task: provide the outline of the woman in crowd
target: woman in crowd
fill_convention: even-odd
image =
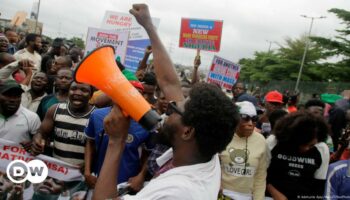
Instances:
[[[267,182],[267,189],[268,195],[275,199],[289,199],[287,200],[315,198],[323,195],[325,181],[329,163],[329,151],[327,145],[323,142],[327,139],[328,127],[325,121],[320,117],[307,113],[296,112],[288,115],[280,120],[276,125],[274,130],[274,134],[268,145],[271,151],[271,161],[268,169]]]
[[[226,148],[221,154],[222,180],[223,194],[228,197],[233,199],[248,200],[263,200],[265,196],[266,179],[267,169],[267,148],[265,139],[263,135],[254,131],[255,124],[258,118],[256,110],[253,104],[247,101],[243,101],[235,104],[238,106],[241,118],[232,140]]]

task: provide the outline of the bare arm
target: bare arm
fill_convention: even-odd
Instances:
[[[194,68],[192,74],[191,86],[192,85],[193,85],[198,82],[198,69],[201,63],[200,55],[199,54],[199,50],[197,50],[197,56],[195,57],[194,64]]]
[[[19,61],[14,61],[16,62],[13,62],[7,65],[0,69],[0,80],[2,80],[10,78],[10,77],[14,72],[20,68],[19,63]]]
[[[272,184],[267,184],[267,187],[266,188],[269,193],[270,193],[274,200],[288,200],[286,196],[275,188]]]
[[[143,186],[144,181],[147,173],[147,162],[149,154],[143,147],[143,149],[141,157],[141,170],[137,176],[130,178],[128,182],[130,183],[130,187],[133,191],[137,192],[141,190]]]
[[[131,14],[134,15],[139,24],[144,27],[150,39],[153,53],[154,69],[157,79],[159,86],[164,93],[167,100],[180,101],[184,99],[181,89],[180,83],[178,79],[177,75],[172,62],[164,47],[153,25],[147,5],[143,4],[134,4],[132,9],[130,11]]]
[[[27,86],[29,85],[33,75],[32,67],[33,68],[32,66],[23,66],[23,70],[25,74],[26,75],[24,79],[21,83],[22,84]]]
[[[97,178],[90,174],[92,173],[91,167],[92,169],[92,164],[94,161],[94,159],[93,159],[96,154],[94,146],[95,146],[95,141],[91,139],[87,138],[85,147],[85,151],[84,158],[85,164],[84,175],[87,183],[90,188],[94,188],[97,180]]]
[[[50,135],[54,129],[54,114],[58,104],[54,104],[56,105],[52,105],[48,110],[43,120],[39,129],[38,133],[34,135],[32,147],[32,153],[35,155],[42,153],[44,149],[45,144],[47,139]]]
[[[146,69],[147,67],[147,63],[148,59],[152,52],[152,50],[151,46],[147,46],[144,56],[140,63],[136,72],[137,74],[140,71],[142,71]]]

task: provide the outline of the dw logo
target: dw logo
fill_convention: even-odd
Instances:
[[[13,160],[7,167],[6,172],[8,177],[12,182],[17,184],[25,182],[27,180],[32,183],[40,183],[44,181],[48,175],[48,168],[44,162],[40,160],[33,160],[27,163],[21,160]]]

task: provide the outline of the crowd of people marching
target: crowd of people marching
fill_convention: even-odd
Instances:
[[[20,144],[33,155],[44,154],[79,167],[83,173],[86,183],[93,193],[93,199],[103,199],[116,198],[119,194],[122,199],[233,199],[237,200],[286,199],[350,199],[350,99],[346,97],[336,101],[332,101],[322,96],[315,96],[307,101],[302,108],[297,108],[298,95],[284,95],[278,91],[269,91],[260,98],[248,92],[243,82],[237,82],[232,88],[232,98],[227,96],[218,85],[199,82],[198,69],[201,64],[199,55],[195,57],[191,82],[186,79],[180,80],[166,51],[153,27],[147,5],[134,5],[130,12],[145,29],[150,37],[151,45],[147,49],[136,73],[131,73],[117,60],[117,65],[127,79],[135,87],[160,115],[162,119],[157,129],[148,132],[138,123],[125,117],[120,110],[106,94],[90,85],[74,82],[72,74],[84,55],[83,50],[75,46],[68,46],[63,39],[57,38],[48,44],[40,35],[29,33],[21,39],[15,29],[5,28],[0,35],[0,138]],[[154,54],[152,66],[146,65],[150,54]],[[117,185],[123,183],[128,187],[118,190]],[[96,62],[96,71],[100,67]]]

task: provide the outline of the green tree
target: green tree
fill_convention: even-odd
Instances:
[[[271,76],[270,71],[266,68],[269,67],[274,66],[279,64],[279,59],[277,55],[275,53],[271,52],[255,52],[254,57],[255,58],[244,58],[239,61],[239,63],[241,66],[240,79],[252,81],[261,81],[266,82],[270,80],[271,80]]]
[[[350,40],[348,39],[350,35],[350,11],[334,8],[329,10],[329,12],[334,13],[337,17],[341,19],[343,24],[345,25],[345,29],[340,30],[336,30],[338,35],[332,38],[316,37],[310,38],[315,42],[322,48],[323,54],[326,58],[335,58],[333,62],[330,61],[323,63],[324,68],[326,68],[325,72],[328,73],[329,79],[332,79],[334,81],[344,81],[348,82],[350,74]]]
[[[85,47],[85,44],[83,40],[80,38],[76,37],[72,37],[69,41],[70,42],[82,49],[86,48]]]
[[[250,59],[243,58],[239,62],[242,67],[241,72],[241,77],[243,80],[260,81],[266,82],[272,80],[287,80],[296,81],[300,67],[301,60],[304,50],[307,39],[305,35],[297,39],[286,38],[285,45],[280,47],[277,51],[263,52],[257,52],[254,54],[254,58]],[[322,72],[323,66],[318,63],[324,57],[321,53],[321,48],[313,43],[311,43],[305,60],[303,72],[301,79],[303,81],[318,81],[322,80],[324,75]]]

